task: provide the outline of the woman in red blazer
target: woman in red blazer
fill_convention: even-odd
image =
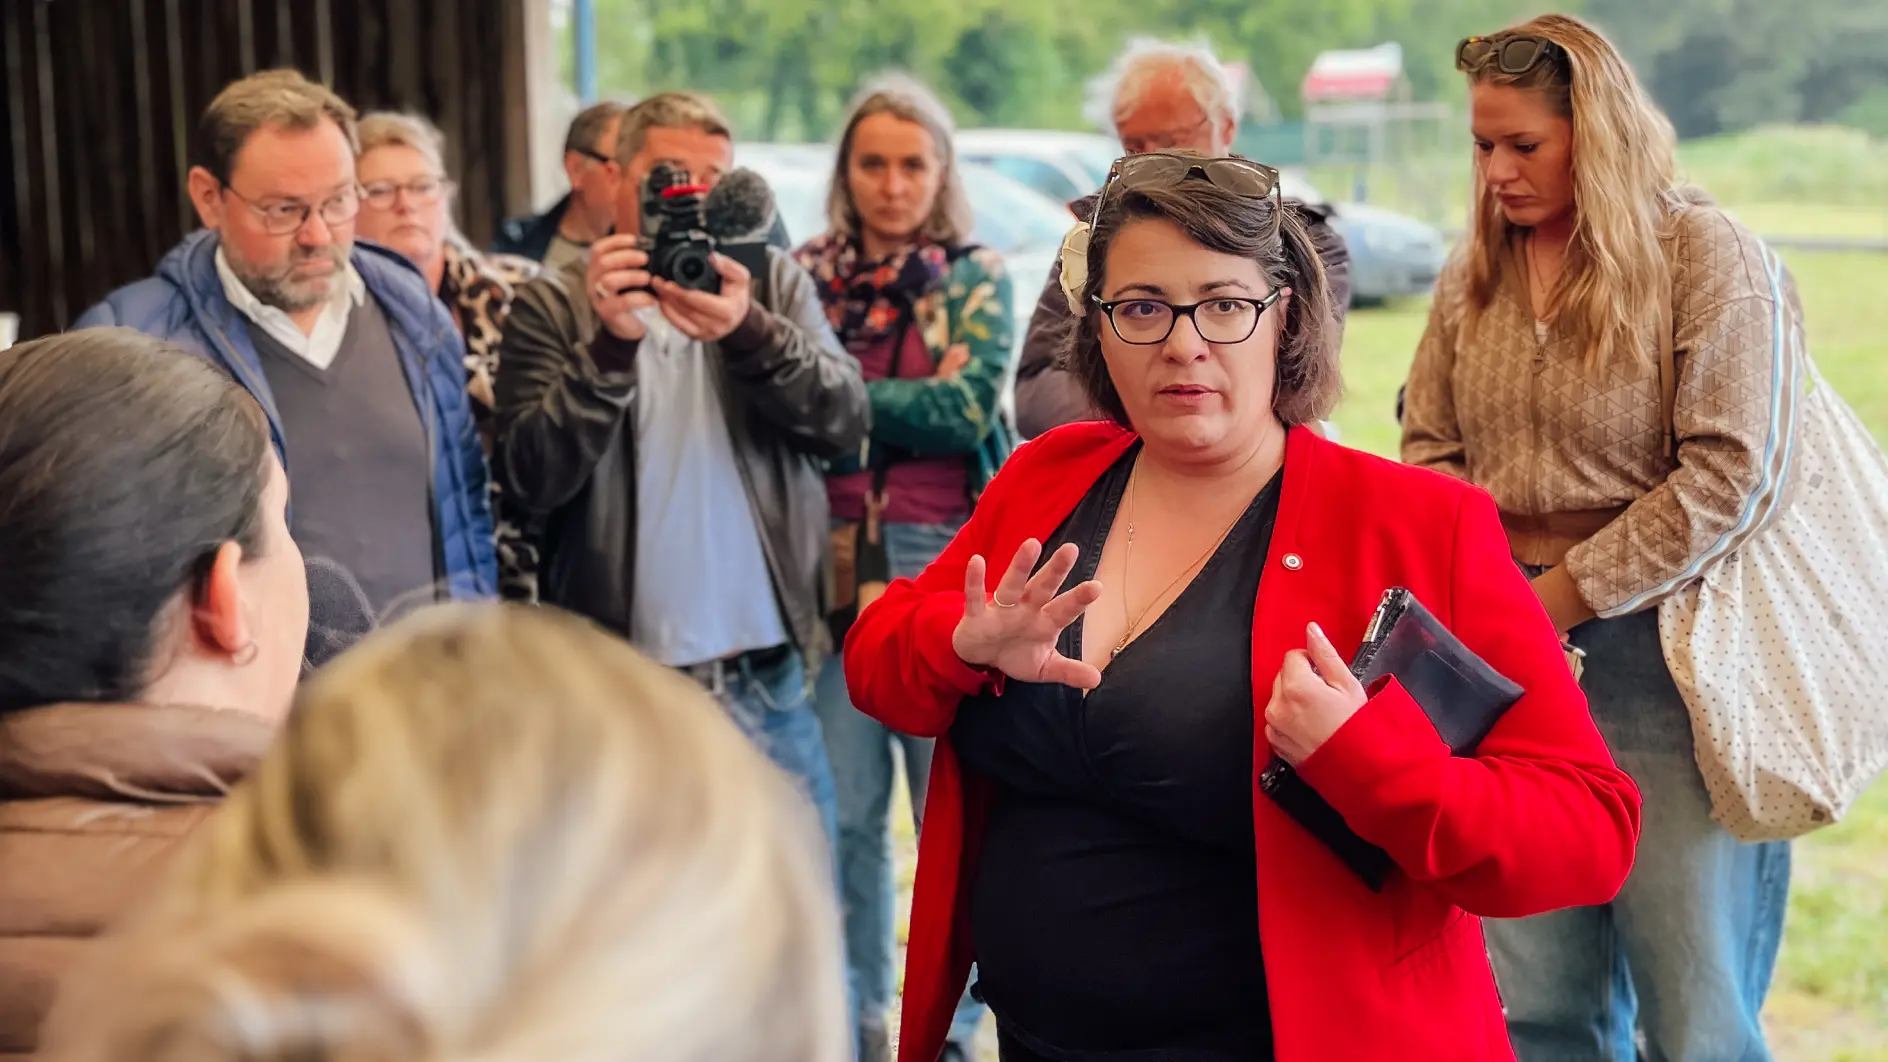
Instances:
[[[1609,900],[1628,873],[1638,828],[1639,794],[1599,739],[1544,611],[1513,562],[1492,502],[1478,489],[1325,442],[1305,426],[1330,407],[1340,387],[1323,271],[1299,220],[1275,198],[1276,172],[1243,160],[1154,153],[1116,163],[1091,231],[1076,230],[1063,251],[1064,286],[1079,318],[1070,363],[1114,423],[1071,424],[1018,449],[946,552],[917,579],[897,581],[854,625],[844,657],[853,703],[897,730],[939,738],[920,849],[900,1042],[901,1062],[935,1062],[973,959],[1007,1060],[1456,1060],[1512,1058],[1478,922]],[[1470,757],[1453,757],[1421,710],[1394,681],[1365,691],[1345,668],[1384,589],[1406,586],[1475,651],[1528,691]],[[1256,773],[1276,751],[1361,834],[1391,854],[1398,869],[1377,893],[1256,789]],[[993,590],[986,589],[986,557],[1009,563]]]

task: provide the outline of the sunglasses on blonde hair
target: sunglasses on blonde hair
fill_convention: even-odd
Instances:
[[[1223,190],[1245,198],[1260,199],[1277,196],[1279,209],[1274,211],[1273,226],[1275,235],[1282,220],[1282,193],[1279,170],[1238,156],[1210,158],[1178,153],[1154,152],[1126,156],[1117,160],[1111,167],[1101,193],[1101,200],[1105,200],[1110,189],[1118,184],[1123,191],[1160,187],[1173,187],[1188,179],[1202,179]]]
[[[1519,34],[1497,34],[1492,36],[1471,36],[1460,41],[1456,50],[1456,66],[1459,72],[1475,73],[1493,61],[1501,73],[1512,76],[1523,74],[1544,62],[1564,55],[1564,51],[1557,45],[1543,38]]]

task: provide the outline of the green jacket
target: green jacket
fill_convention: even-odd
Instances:
[[[998,401],[1013,350],[1012,289],[1000,255],[977,246],[956,257],[942,287],[915,303],[912,327],[918,330],[935,365],[955,346],[962,345],[969,355],[968,363],[954,378],[908,377],[866,381],[872,419],[869,438],[857,455],[836,459],[829,470],[836,474],[865,468],[873,444],[892,446],[916,455],[964,454],[971,467],[971,492],[978,495],[1014,445],[999,413]]]

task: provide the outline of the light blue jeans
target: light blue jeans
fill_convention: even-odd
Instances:
[[[803,659],[797,650],[784,646],[772,660],[765,653],[747,654],[731,662],[711,667],[717,674],[704,683],[729,716],[755,746],[792,777],[818,813],[830,850],[837,847],[837,815],[834,777],[818,717],[811,704]]]
[[[1787,842],[1742,845],[1710,819],[1710,800],[1695,763],[1688,714],[1661,656],[1655,612],[1585,624],[1573,632],[1573,641],[1588,653],[1584,685],[1596,723],[1622,768],[1632,776],[1643,794],[1643,826],[1634,869],[1619,896],[1608,905],[1570,909],[1518,921],[1487,920],[1484,927],[1519,1062],[1767,1062],[1770,1058],[1759,1019],[1777,958],[1788,892],[1791,852]],[[1634,1039],[1643,1035],[1643,1056]]]
[[[893,1002],[896,896],[888,812],[895,778],[894,748],[903,758],[915,825],[920,829],[934,741],[900,734],[855,709],[849,700],[841,661],[836,655],[824,663],[816,685],[815,703],[831,760],[837,795],[839,883],[844,914],[852,992],[859,1017],[882,1022]],[[886,524],[883,530],[892,577],[915,577],[946,547],[957,531],[956,525]],[[949,1037],[952,1042],[970,1046],[985,1009],[966,995],[959,1005]]]

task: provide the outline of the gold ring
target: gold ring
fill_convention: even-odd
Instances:
[[[1005,603],[992,594],[992,603],[997,607],[1005,609],[1012,609],[1017,607],[1021,602]]]
[[[600,280],[593,287],[594,294],[600,299],[608,299],[612,296]]]

